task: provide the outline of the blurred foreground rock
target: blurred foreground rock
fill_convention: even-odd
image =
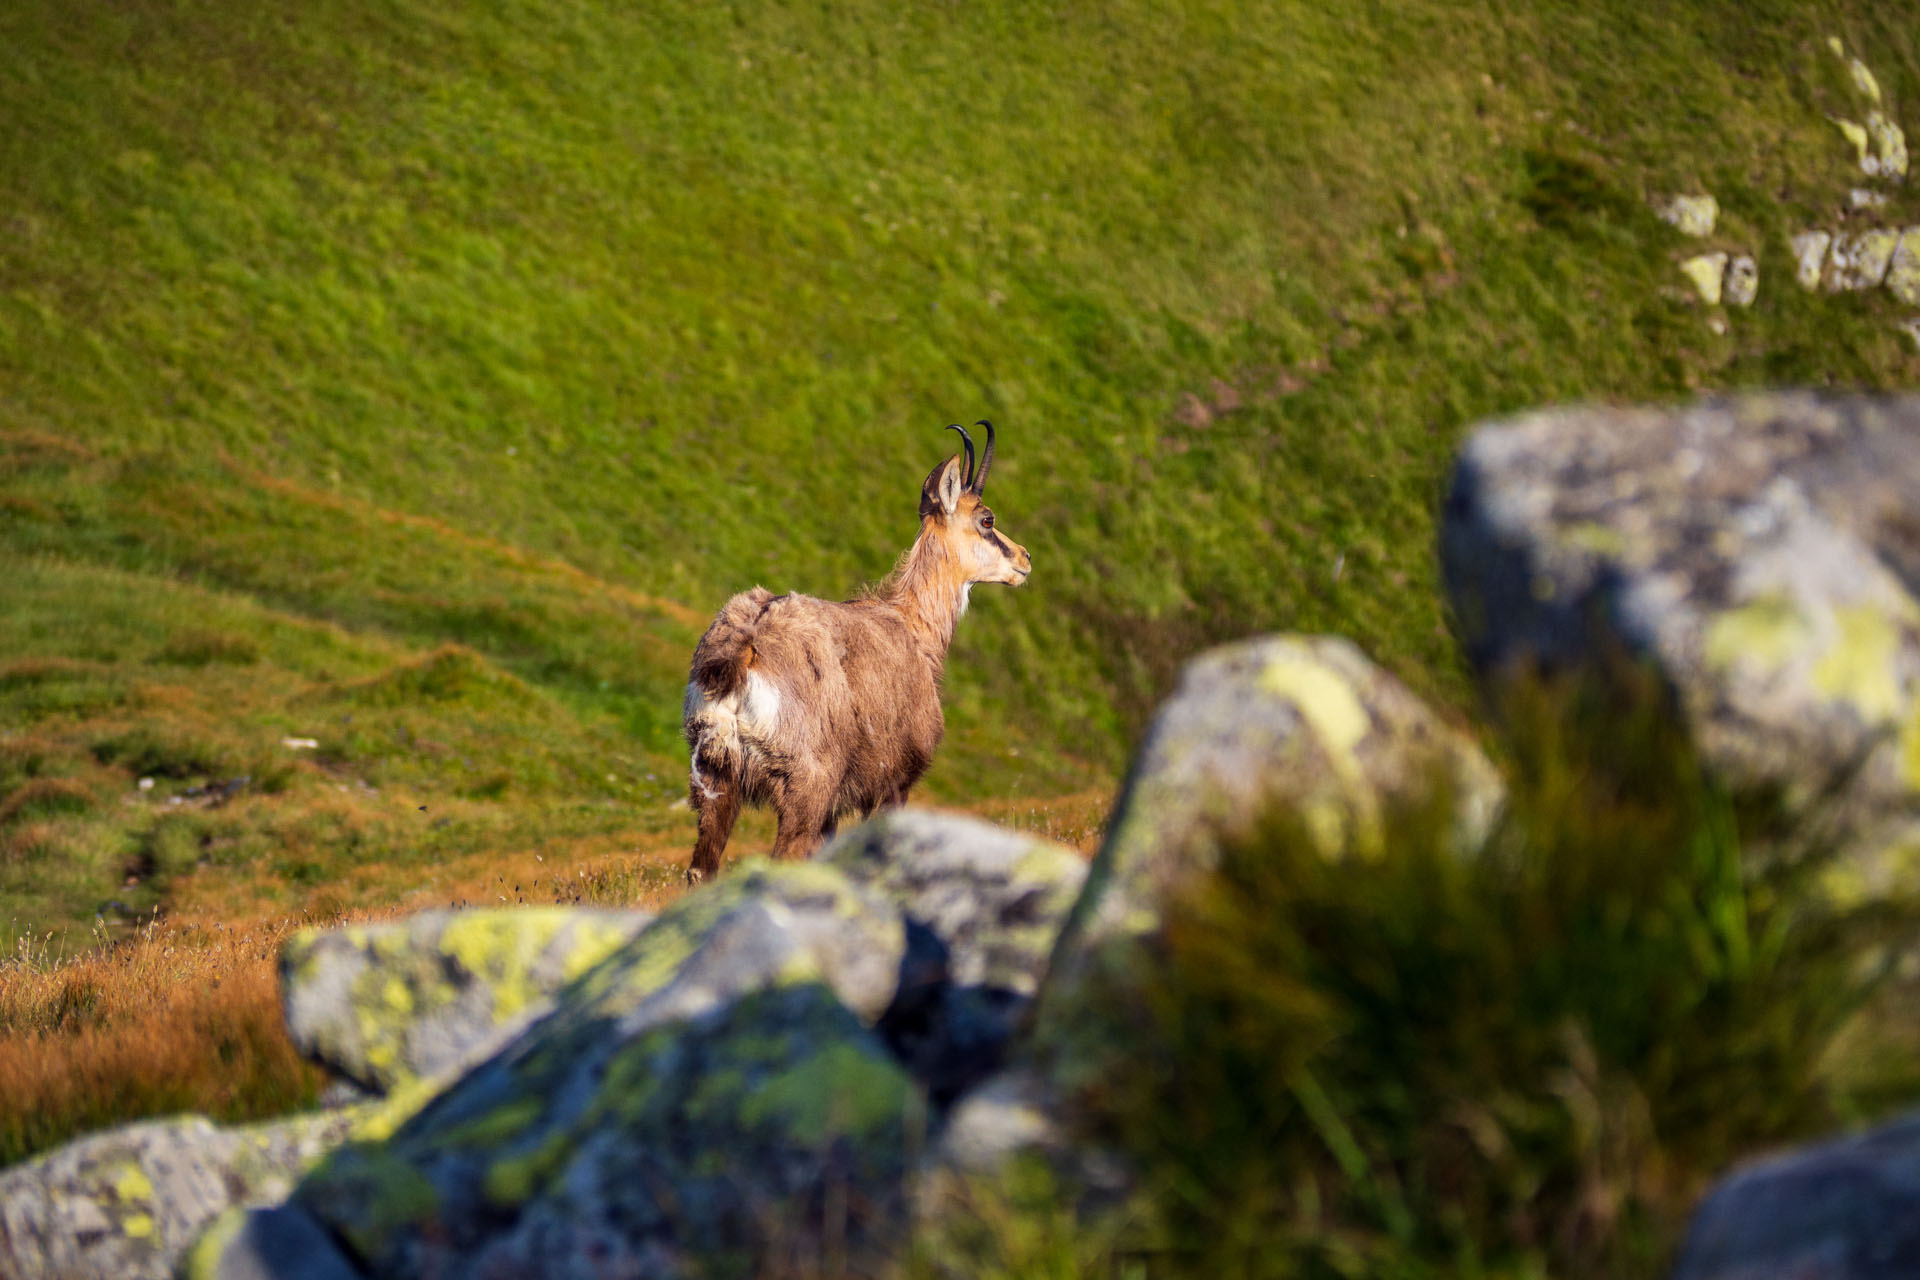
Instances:
[[[537,908],[427,911],[400,922],[303,932],[287,945],[280,960],[283,1000],[288,1030],[302,1054],[376,1094],[450,1068],[465,1057],[495,1049],[550,1008],[550,994],[602,960],[652,920],[651,913]]]
[[[221,1129],[198,1115],[135,1124],[76,1141],[49,1154],[0,1173],[0,1276],[31,1280],[41,1277],[89,1277],[162,1280],[173,1274],[176,1261],[207,1225],[231,1209],[280,1203],[319,1156],[345,1137],[357,1118],[351,1112],[335,1112],[234,1129]]]
[[[1097,1087],[1110,1073],[1156,1069],[1136,993],[1158,966],[1165,913],[1171,899],[1216,868],[1223,841],[1248,833],[1261,817],[1278,809],[1298,816],[1327,856],[1378,856],[1383,812],[1394,803],[1422,803],[1438,787],[1454,813],[1457,843],[1467,853],[1485,838],[1501,804],[1501,782],[1469,739],[1444,725],[1414,694],[1343,639],[1280,636],[1216,648],[1187,666],[1175,694],[1150,723],[1084,891],[1054,954],[1054,963],[1040,994],[1033,1033],[1007,1069],[959,1102],[929,1166],[926,1212],[964,1192],[967,1181],[1013,1173],[1028,1159],[1042,1160],[1069,1189],[1102,1201],[1125,1191],[1127,1172],[1106,1153],[1070,1148],[1063,1125],[1080,1090]]]
[[[1872,883],[1899,869],[1892,855],[1912,845],[1920,803],[1920,399],[1829,398],[1779,393],[1709,401],[1673,410],[1600,407],[1542,412],[1478,430],[1464,447],[1443,516],[1442,564],[1470,658],[1493,683],[1527,670],[1604,672],[1616,657],[1652,662],[1665,677],[1708,764],[1738,793],[1771,797],[1795,815],[1835,796],[1828,812],[1864,849],[1889,855],[1866,865]]]
[[[1739,1171],[1719,1185],[1697,1211],[1674,1280],[1901,1280],[1920,1275],[1920,1116],[1911,1116],[1859,1136],[1819,1146]]]

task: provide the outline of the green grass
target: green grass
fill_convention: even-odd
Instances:
[[[219,0],[139,0],[110,7],[21,0],[0,21],[0,552],[7,572],[0,621],[0,905],[12,919],[77,924],[111,901],[137,913],[161,904],[192,854],[166,800],[247,774],[245,799],[194,813],[204,861],[312,889],[369,860],[430,860],[541,836],[657,830],[681,784],[677,718],[686,654],[715,606],[752,583],[837,596],[882,573],[911,536],[918,481],[946,450],[943,423],[990,415],[1003,429],[991,500],[1037,564],[1029,587],[976,592],[946,682],[952,732],[927,791],[947,803],[1057,795],[1108,782],[1183,658],[1210,641],[1273,628],[1342,631],[1442,703],[1468,701],[1432,566],[1433,503],[1462,430],[1481,416],[1564,398],[1656,398],[1755,382],[1895,387],[1920,374],[1887,297],[1818,297],[1789,286],[1788,232],[1833,219],[1857,173],[1827,115],[1855,109],[1827,35],[1865,51],[1898,117],[1920,97],[1920,47],[1903,15],[1863,3],[1703,2],[1675,11],[1524,0],[1346,9],[1300,3],[601,5],[578,0],[326,0],[277,13]],[[1647,211],[1648,194],[1703,185],[1725,208],[1718,244],[1759,252],[1761,301],[1717,336],[1678,290],[1682,240]],[[1885,220],[1920,221],[1920,200],[1899,189]],[[378,818],[329,798],[366,786]]]

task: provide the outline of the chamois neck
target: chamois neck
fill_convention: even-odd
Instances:
[[[942,662],[954,635],[958,619],[965,611],[970,583],[958,562],[950,555],[944,542],[925,526],[894,571],[874,594],[900,612],[936,662]]]

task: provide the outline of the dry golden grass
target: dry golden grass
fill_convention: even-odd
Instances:
[[[465,855],[423,868],[366,863],[315,889],[289,911],[285,883],[261,866],[200,869],[174,882],[167,911],[121,938],[18,932],[0,961],[0,1165],[12,1163],[83,1132],[145,1116],[197,1111],[228,1122],[252,1119],[311,1106],[327,1077],[296,1054],[282,1024],[275,965],[280,947],[297,928],[388,918],[431,907],[578,904],[663,908],[683,893],[682,866],[693,835],[691,820],[647,836],[586,836],[499,853]],[[1102,790],[1047,801],[981,805],[975,815],[1048,837],[1092,853],[1111,797]],[[730,853],[736,858],[767,852],[774,830],[767,814],[744,814]]]

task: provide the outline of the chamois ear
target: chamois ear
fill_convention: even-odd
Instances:
[[[964,466],[960,455],[954,455],[933,470],[924,482],[920,502],[920,514],[922,518],[937,514],[952,515],[965,488]]]

